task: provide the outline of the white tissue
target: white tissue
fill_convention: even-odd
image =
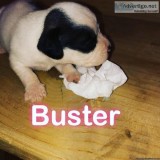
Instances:
[[[92,68],[78,67],[77,65],[77,69],[82,75],[78,84],[72,82],[68,82],[64,76],[64,84],[67,89],[71,90],[76,94],[85,98],[90,99],[95,99],[99,97],[110,97],[110,94],[111,96],[113,90],[122,85],[127,81],[127,77],[126,76],[120,67],[113,63],[107,60],[108,61],[104,62],[98,71],[93,67]]]

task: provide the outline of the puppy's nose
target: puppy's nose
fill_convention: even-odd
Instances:
[[[111,52],[111,50],[112,48],[110,44],[109,43],[107,51],[110,52]]]

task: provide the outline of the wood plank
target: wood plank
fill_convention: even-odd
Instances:
[[[128,13],[130,14],[124,13],[115,13],[114,8],[114,6],[115,0],[107,0],[109,1],[103,0],[86,0],[88,1],[84,0],[74,0],[74,2],[77,2],[88,6],[92,9],[94,10],[92,11],[97,11],[98,14],[102,15],[118,17],[123,17],[132,19],[136,19],[148,21],[153,22],[160,22],[160,14],[158,13],[136,13],[132,14]],[[46,6],[51,6],[53,3],[52,1],[48,1],[40,0],[37,2],[40,2]],[[58,2],[62,2],[59,0],[54,0],[54,4],[55,3]]]
[[[97,11],[98,14],[103,15],[118,17],[124,17],[134,19],[138,19],[153,22],[160,22],[160,14],[158,13],[136,13],[132,14],[116,13],[114,11],[114,0],[107,0],[109,1],[103,0],[85,0],[74,0],[74,2],[82,3],[83,4],[88,6],[95,11]],[[32,0],[36,2],[37,2],[42,6],[48,7],[49,6],[53,5],[53,3],[62,2],[61,0],[56,0],[52,1],[46,0]],[[11,0],[2,0],[4,1],[0,1],[0,6],[5,5],[13,1]]]
[[[131,20],[127,18],[104,16],[105,31],[111,35],[115,45],[115,49],[111,57],[111,60],[121,66],[126,73],[129,79],[126,84],[116,90],[109,99],[105,100],[101,98],[94,100],[88,100],[80,97],[65,89],[61,79],[58,78],[58,73],[53,69],[48,72],[36,72],[40,79],[46,86],[49,95],[44,99],[43,103],[48,105],[49,109],[61,108],[70,109],[72,108],[77,109],[86,104],[90,105],[93,109],[98,109],[102,106],[109,110],[117,107],[121,112],[121,116],[117,120],[116,126],[99,128],[95,127],[55,127],[51,126],[36,128],[32,126],[29,120],[29,112],[30,104],[24,102],[23,97],[24,89],[18,78],[10,68],[7,54],[0,55],[0,82],[1,86],[0,93],[0,148],[27,160],[83,160],[124,160],[140,158],[160,158],[160,95],[159,91],[160,87],[160,40],[160,24],[136,20]]]

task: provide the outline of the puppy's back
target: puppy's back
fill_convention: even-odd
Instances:
[[[34,7],[27,2],[28,1],[22,0],[18,0],[0,9],[0,45],[5,49],[8,51],[9,51],[10,41],[15,28],[16,28],[16,26],[22,17],[26,15],[35,9],[34,8]]]

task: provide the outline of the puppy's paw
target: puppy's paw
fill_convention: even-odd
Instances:
[[[46,91],[44,85],[44,84],[39,83],[35,83],[31,85],[26,88],[25,97],[25,101],[29,101],[34,102],[41,101],[46,95]]]
[[[78,71],[76,72],[77,71],[70,73],[67,75],[66,76],[67,81],[70,82],[78,83],[80,79],[81,75]]]

